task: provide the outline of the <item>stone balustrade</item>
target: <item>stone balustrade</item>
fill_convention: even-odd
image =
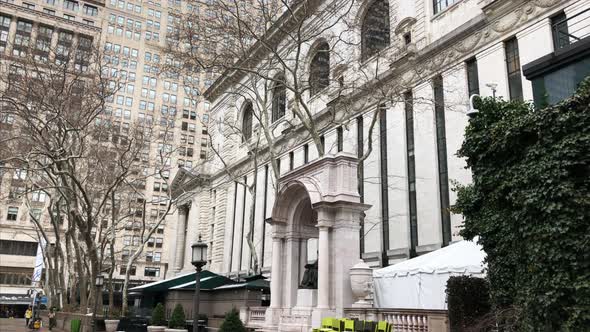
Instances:
[[[346,308],[344,311],[347,318],[355,318],[361,320],[367,320],[378,321],[383,320],[393,324],[393,331],[414,332],[449,332],[448,317],[448,312],[445,310],[431,310],[409,309],[390,309],[368,308]]]
[[[241,307],[240,310],[240,317],[244,323],[245,327],[254,328],[261,327],[265,325],[265,316],[267,307]]]

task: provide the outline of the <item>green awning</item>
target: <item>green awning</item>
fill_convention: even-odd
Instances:
[[[211,275],[213,276],[202,277],[200,280],[200,290],[210,290],[214,289],[219,286],[235,284],[235,282],[228,278],[220,275]],[[194,290],[196,282],[194,280],[183,284],[169,288],[171,290]]]
[[[270,282],[262,278],[245,278],[246,282],[230,284],[222,285],[215,288],[214,290],[238,289],[261,290],[261,291],[270,290]]]
[[[172,278],[167,279],[154,282],[131,288],[129,291],[134,292],[150,293],[161,292],[167,292],[170,288],[189,283],[192,281],[193,285],[195,282],[195,276],[196,272],[192,272],[185,274],[179,275]],[[202,280],[205,278],[215,276],[220,276],[212,272],[206,270],[202,270],[200,275]]]

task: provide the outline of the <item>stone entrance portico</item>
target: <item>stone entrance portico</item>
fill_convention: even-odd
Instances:
[[[279,191],[269,221],[272,227],[271,304],[266,313],[266,325],[270,331],[304,331],[320,324],[322,318],[328,316],[342,316],[344,307],[350,307],[354,301],[351,289],[349,270],[359,261],[359,240],[360,216],[371,206],[360,203],[357,184],[357,158],[348,154],[339,154],[335,156],[326,156],[292,171],[278,180]],[[307,259],[307,241],[313,238],[318,239],[318,289],[298,289]]]

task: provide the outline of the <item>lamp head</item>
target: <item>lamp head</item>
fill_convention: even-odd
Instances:
[[[201,235],[199,235],[198,241],[191,246],[192,250],[192,259],[191,263],[198,269],[203,266],[206,265],[207,259],[207,244],[203,243],[201,240]]]
[[[479,110],[475,108],[474,103],[474,101],[475,97],[479,97],[479,95],[475,94],[474,94],[470,96],[469,109],[467,113],[466,114],[468,117],[473,118],[479,113]]]

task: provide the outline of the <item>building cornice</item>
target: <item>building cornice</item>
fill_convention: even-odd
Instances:
[[[86,24],[76,21],[66,19],[55,15],[51,15],[43,12],[13,4],[8,2],[2,2],[2,5],[6,8],[12,9],[16,11],[15,16],[21,17],[26,19],[27,17],[20,14],[25,13],[44,18],[52,22],[57,22],[61,23],[65,25],[71,25],[71,26],[100,33],[103,29],[99,26],[94,26]]]
[[[493,0],[494,5],[482,14],[467,22],[456,30],[430,45],[414,54],[401,51],[388,70],[375,80],[368,82],[364,88],[358,89],[356,94],[340,97],[329,102],[325,108],[315,116],[314,120],[318,123],[317,127],[322,131],[326,130],[330,122],[325,119],[333,119],[332,109],[338,109],[338,103],[359,100],[365,96],[372,86],[385,85],[410,73],[409,67],[419,67],[423,69],[422,77],[431,77],[455,65],[461,60],[468,57],[495,42],[501,41],[503,36],[520,28],[535,18],[544,14],[559,4],[566,4],[572,1],[552,0],[533,0],[529,1],[519,0],[513,2],[505,0]],[[301,124],[277,138],[274,144],[278,146],[287,142],[294,142],[297,136],[301,137],[306,130]],[[233,174],[244,174],[252,169],[247,167],[252,163],[249,156],[245,156],[229,166]],[[259,159],[266,161],[258,163],[262,165],[268,160],[268,145],[260,149]],[[212,181],[226,176],[226,171],[222,170],[210,175]],[[349,115],[351,119],[368,110],[366,104],[364,109],[357,110]],[[502,10],[498,10],[502,4]]]

